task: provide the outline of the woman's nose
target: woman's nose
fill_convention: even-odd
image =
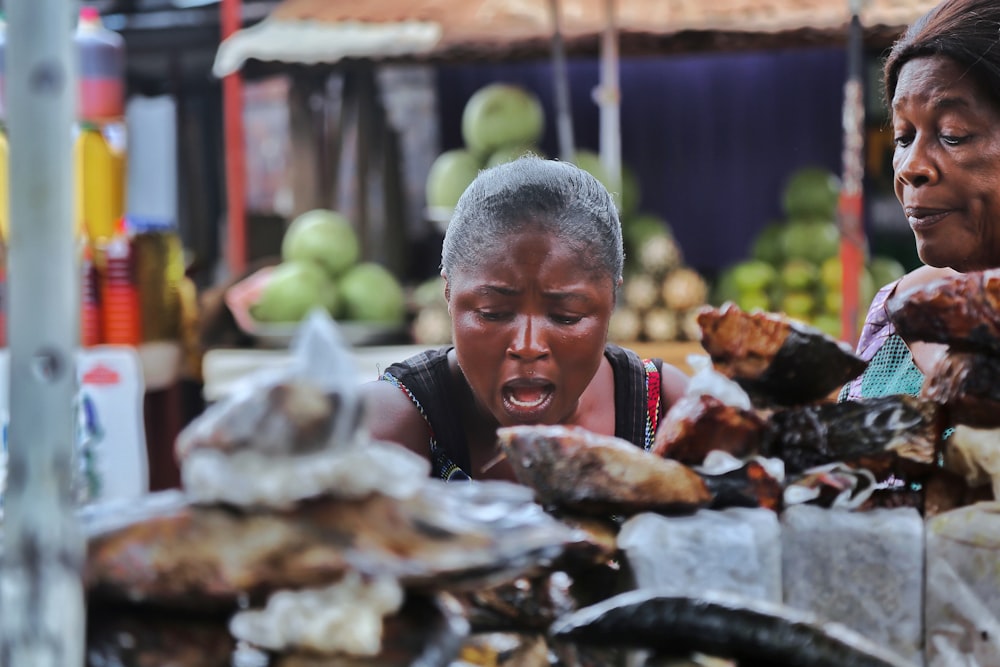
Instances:
[[[522,359],[535,359],[545,356],[548,352],[548,348],[545,342],[544,322],[539,318],[527,316],[520,318],[508,350],[514,357]]]
[[[906,147],[897,164],[896,171],[896,179],[906,185],[917,187],[933,183],[938,179],[939,173],[932,156],[928,150],[925,142],[921,139],[913,141],[910,146]]]

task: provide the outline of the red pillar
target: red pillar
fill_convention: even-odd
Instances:
[[[243,88],[241,75],[237,72],[223,77],[223,112],[227,209],[228,213],[226,258],[230,276],[238,276],[244,272],[246,265],[246,229],[245,204],[246,172],[244,134],[242,111]],[[222,0],[220,9],[221,37],[225,39],[242,27],[242,0]]]

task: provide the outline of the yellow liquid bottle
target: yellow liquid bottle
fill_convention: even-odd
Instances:
[[[78,222],[93,245],[114,237],[124,211],[124,150],[113,141],[109,141],[107,133],[94,124],[82,123],[75,144],[75,163],[77,187]]]

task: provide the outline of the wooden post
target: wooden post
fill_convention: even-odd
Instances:
[[[230,275],[237,276],[244,272],[246,265],[246,173],[243,119],[243,90],[242,77],[237,71],[223,78],[223,110],[227,212],[226,257]],[[226,39],[242,27],[242,0],[222,0],[220,10],[222,39]]]
[[[861,308],[859,291],[861,273],[864,269],[867,247],[863,219],[864,130],[863,47],[863,32],[859,17],[862,0],[849,0],[852,15],[848,35],[848,69],[844,92],[843,117],[843,175],[838,210],[841,239],[842,289],[842,310],[841,319],[842,339],[853,345],[858,339]]]
[[[552,49],[555,112],[560,160],[572,162],[575,158],[575,143],[570,102],[569,87],[564,45],[561,26],[560,0],[550,0],[550,10],[553,24]]]
[[[316,89],[313,78],[307,73],[297,72],[291,79],[289,91],[289,126],[291,147],[290,158],[290,172],[292,179],[292,218],[307,211],[320,207],[328,207],[328,193],[322,192],[321,172],[320,168],[322,144],[317,115],[312,106],[312,99]]]
[[[621,145],[618,37],[615,8],[617,0],[605,0],[606,21],[601,41],[600,66],[600,82],[597,94],[600,113],[600,159],[610,181],[609,186],[614,194],[621,210],[622,203],[622,168]]]

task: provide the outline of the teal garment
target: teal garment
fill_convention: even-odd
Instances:
[[[891,395],[902,394],[916,396],[920,393],[924,380],[924,374],[916,367],[911,353],[902,338],[898,334],[892,333],[872,359],[860,379],[860,399],[873,398]],[[942,434],[942,439],[948,439],[954,431],[954,427],[948,427]],[[841,401],[846,399],[850,385],[845,385],[839,397]]]
[[[897,334],[892,334],[874,356],[862,376],[860,392],[862,398],[872,398],[897,394],[918,395],[924,382],[924,375],[916,366],[910,351],[901,337]]]

